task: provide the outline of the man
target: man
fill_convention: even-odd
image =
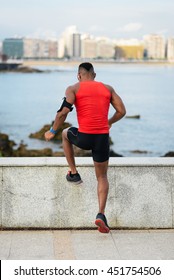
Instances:
[[[105,215],[104,216],[109,186],[107,174],[109,155],[109,129],[112,125],[114,123],[120,120],[126,113],[125,107],[120,97],[116,93],[113,88],[100,82],[94,81],[96,76],[93,66],[91,63],[86,62],[79,65],[78,72],[78,78],[79,82],[67,88],[65,94],[66,96],[61,107],[57,112],[53,126],[50,130],[45,133],[45,137],[47,141],[51,140],[54,137],[58,130],[65,120],[68,114],[72,109],[72,105],[74,104],[76,108],[79,128],[71,127],[63,131],[62,135],[64,152],[70,169],[66,177],[67,181],[76,183],[81,183],[82,181],[80,175],[77,171],[75,161],[73,149],[73,145],[86,150],[92,150],[92,154],[98,186],[97,189],[98,197],[99,211],[95,221],[99,231],[103,233],[109,233],[109,227]],[[108,120],[108,115],[110,104],[114,107],[116,111],[112,117]]]

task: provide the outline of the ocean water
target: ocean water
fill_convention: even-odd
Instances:
[[[116,152],[125,156],[133,157],[148,156],[152,157],[161,156],[170,151],[174,151],[174,66],[170,65],[147,65],[125,64],[94,64],[97,75],[96,80],[112,85],[125,104],[128,116],[139,114],[141,119],[132,119],[124,118],[112,126],[110,133],[112,139],[114,143],[112,149]],[[77,81],[77,68],[72,66],[67,67],[59,66],[36,66],[40,69],[59,70],[43,73],[32,73],[28,74],[18,73],[0,73],[0,132],[9,134],[11,140],[15,141],[18,146],[22,139],[29,149],[40,149],[46,147],[50,147],[55,151],[60,149],[59,144],[49,143],[44,141],[28,138],[29,134],[38,131],[43,125],[48,124],[55,118],[56,112],[62,101],[66,87]],[[67,121],[76,126],[77,124],[75,109],[68,116]],[[111,106],[109,114],[110,116],[115,112]],[[139,150],[141,153],[134,152]]]

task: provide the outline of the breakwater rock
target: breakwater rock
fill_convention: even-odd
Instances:
[[[9,157],[9,156],[13,156],[13,147],[16,145],[14,141],[10,140],[8,135],[6,134],[0,133],[0,156]]]
[[[137,115],[126,115],[125,118],[132,119],[140,119],[141,116],[139,114]]]
[[[39,139],[40,140],[44,140],[45,142],[45,138],[44,136],[45,132],[49,130],[52,125],[53,125],[54,121],[53,120],[51,124],[47,124],[43,126],[40,130],[34,133],[32,133],[28,136],[31,138]],[[62,131],[67,128],[73,125],[69,124],[71,123],[65,122],[64,123],[60,128],[58,132],[55,136],[52,141],[57,142],[61,142],[62,138]]]
[[[17,68],[13,70],[13,72],[26,73],[42,73],[45,71],[38,69],[33,68],[26,66],[25,66],[21,65],[23,66],[18,66]]]
[[[164,157],[174,157],[174,151],[170,151],[163,156]]]
[[[0,72],[8,72],[25,73],[40,73],[49,72],[47,71],[38,69],[29,67],[21,64],[22,63],[0,63]]]
[[[35,150],[34,149],[30,150],[27,149],[27,145],[24,144],[22,140],[20,144],[15,150],[14,147],[14,146],[18,146],[16,144],[13,140],[10,140],[8,135],[3,133],[0,133],[0,157],[35,157],[50,156],[54,156],[54,154],[52,150],[48,148],[45,149]]]

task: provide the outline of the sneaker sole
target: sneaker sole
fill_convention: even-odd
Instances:
[[[82,180],[75,182],[76,181],[71,181],[67,180],[67,182],[72,183],[76,185],[83,183],[83,181]]]
[[[98,231],[102,233],[109,233],[110,230],[106,225],[103,220],[99,219],[96,219],[95,223],[98,227]]]

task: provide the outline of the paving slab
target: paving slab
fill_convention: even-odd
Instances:
[[[135,230],[137,231],[113,231],[112,234],[113,237],[116,245],[120,254],[122,260],[128,260],[132,259],[137,260],[141,260],[152,259],[150,260],[157,259],[155,260],[161,259],[161,252],[154,239],[149,232],[150,231],[141,231]]]
[[[174,230],[153,230],[148,232],[150,232],[150,237],[154,239],[155,246],[159,248],[161,259],[166,260],[174,260]]]
[[[103,260],[103,259],[107,260],[116,259],[120,259],[120,256],[118,251],[113,241],[111,233],[107,234],[102,234],[97,231],[93,230],[82,231],[76,231],[72,233],[72,240],[76,259],[81,260]]]
[[[55,259],[62,260],[72,260],[76,259],[75,256],[75,254],[72,242],[72,231],[68,230],[70,231],[62,230],[60,231],[56,230],[58,231],[53,231],[54,239],[54,247]]]
[[[28,260],[26,259],[49,260],[54,259],[54,258],[53,235],[51,231],[13,231],[11,243],[10,253],[8,259],[15,260],[23,260],[21,259]]]
[[[13,232],[11,231],[0,231],[0,258],[1,260],[6,259],[8,259],[10,254],[11,245]]]
[[[44,230],[0,231],[0,259],[3,260],[174,260],[174,229],[169,230],[111,230],[109,234],[102,234],[95,230]]]

